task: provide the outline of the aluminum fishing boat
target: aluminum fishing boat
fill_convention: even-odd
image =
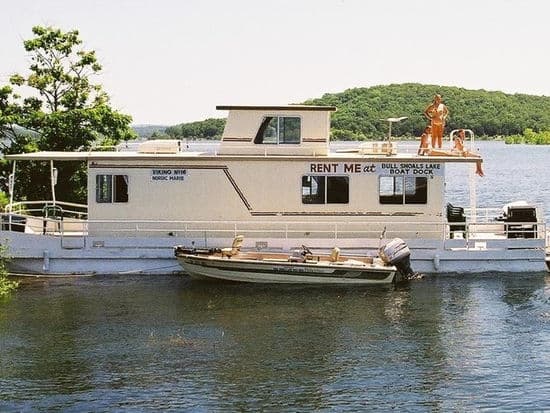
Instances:
[[[216,280],[257,283],[296,284],[323,284],[356,285],[387,284],[418,276],[412,272],[409,262],[409,250],[402,240],[393,240],[381,249],[381,257],[360,257],[342,256],[338,247],[333,248],[330,255],[314,254],[305,246],[290,253],[241,252],[243,237],[238,235],[234,240],[231,248],[215,249],[190,249],[183,246],[175,246],[175,255],[185,271],[194,278]]]

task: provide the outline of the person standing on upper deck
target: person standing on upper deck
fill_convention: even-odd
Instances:
[[[442,103],[442,99],[440,95],[435,95],[432,103],[425,109],[424,114],[430,121],[431,123],[432,148],[441,148],[442,146],[443,133],[445,125],[445,122],[449,112],[446,106]]]

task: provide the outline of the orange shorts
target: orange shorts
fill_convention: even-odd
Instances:
[[[432,123],[431,127],[432,131],[431,133],[433,137],[441,137],[443,136],[443,132],[444,126],[445,125],[441,124]]]

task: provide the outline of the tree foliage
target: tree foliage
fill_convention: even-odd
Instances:
[[[523,144],[546,145],[550,145],[550,131],[534,132],[531,128],[527,128],[521,135],[513,135],[505,138],[505,144]]]
[[[66,32],[50,27],[35,26],[32,30],[34,37],[24,41],[24,47],[30,58],[30,66],[27,75],[15,74],[10,77],[10,84],[0,88],[0,132],[3,136],[2,152],[6,154],[34,151],[60,151],[83,150],[95,144],[114,143],[136,137],[130,128],[131,117],[114,110],[109,103],[109,98],[100,85],[92,83],[92,78],[100,72],[101,68],[94,51],[87,51],[81,48],[82,41],[77,30]],[[77,162],[58,163],[59,175],[56,191],[59,199],[86,201],[86,181],[85,166]],[[25,188],[25,194],[30,199],[47,199],[50,195],[49,171],[47,166],[39,163],[18,163],[21,168],[17,175],[16,189]],[[9,166],[4,163],[1,171],[5,190]],[[29,179],[32,175],[32,185]]]
[[[169,127],[164,131],[171,137],[181,139],[220,139],[225,125],[225,119],[210,118],[203,121],[199,121],[188,123],[184,123]]]
[[[420,136],[427,122],[423,115],[424,110],[431,102],[435,94],[441,94],[450,112],[447,122],[446,131],[461,128],[472,129],[477,136],[506,136],[523,133],[525,129],[530,128],[536,132],[550,129],[550,98],[521,94],[509,94],[479,90],[468,90],[461,88],[410,83],[349,89],[340,93],[325,94],[320,98],[308,100],[304,104],[337,106],[338,110],[332,116],[331,138],[335,140],[356,140],[379,139],[387,135],[388,124],[382,119],[406,115],[408,119],[392,126],[392,134],[396,136]],[[166,132],[173,137],[200,138],[216,138],[221,135],[224,123],[223,119],[210,119],[200,122],[185,123],[168,128]],[[217,129],[215,133],[211,132],[207,135],[205,131],[214,122]]]
[[[392,85],[350,89],[340,93],[323,95],[321,98],[308,100],[307,104],[336,106],[338,110],[332,117],[332,135],[340,140],[353,139],[378,139],[387,134],[387,122],[381,120],[389,117],[408,116],[408,119],[392,126],[392,134],[399,136],[419,136],[427,123],[423,113],[435,94],[441,94],[450,112],[445,131],[461,128],[472,129],[477,136],[505,136],[522,133],[526,128],[531,128],[535,131],[550,130],[550,98],[520,94],[511,95],[500,92],[491,92],[483,90],[467,90],[462,88],[416,84],[395,84]]]
[[[7,262],[9,259],[6,245],[2,244],[0,247],[0,298],[8,295],[14,290],[18,287],[19,283],[17,281],[11,280],[8,277]]]

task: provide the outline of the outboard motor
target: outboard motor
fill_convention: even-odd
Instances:
[[[508,238],[537,238],[537,213],[536,206],[530,205],[524,201],[516,201],[504,205],[502,216],[498,217],[497,220],[505,222],[505,230]]]
[[[419,274],[415,273],[410,266],[410,250],[406,243],[401,238],[396,238],[379,248],[379,254],[384,263],[391,265],[395,265],[402,277],[407,280],[417,278],[419,278]]]

